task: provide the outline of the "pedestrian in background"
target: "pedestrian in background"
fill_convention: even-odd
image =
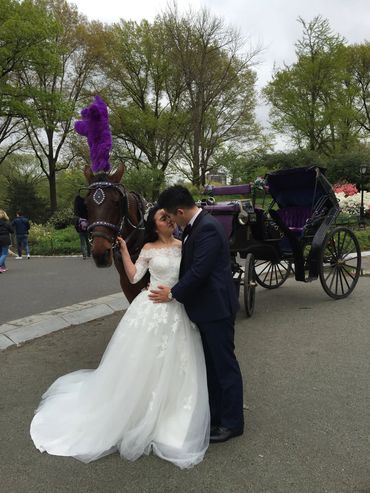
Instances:
[[[91,256],[91,252],[89,239],[89,235],[87,230],[87,226],[88,224],[87,219],[79,217],[75,217],[75,223],[74,223],[76,231],[78,232],[80,239],[80,245],[83,258],[84,259]]]
[[[6,272],[7,270],[5,262],[8,255],[8,250],[11,243],[11,237],[10,235],[14,232],[11,223],[9,222],[9,218],[4,210],[0,209],[0,273]]]
[[[18,255],[15,259],[22,259],[22,253],[24,249],[28,259],[30,258],[30,253],[28,241],[28,234],[30,227],[29,219],[22,215],[21,211],[16,211],[16,217],[11,223],[15,231],[16,236],[16,240]]]

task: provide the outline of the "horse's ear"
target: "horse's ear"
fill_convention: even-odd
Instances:
[[[93,180],[94,175],[92,170],[90,166],[85,166],[84,170],[84,174],[87,180],[88,184],[91,184]]]
[[[120,182],[125,171],[125,167],[124,164],[120,164],[116,170],[115,171],[115,172],[110,175],[110,178],[113,183],[120,183]]]

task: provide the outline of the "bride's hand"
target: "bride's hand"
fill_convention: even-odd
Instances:
[[[117,237],[117,242],[119,246],[121,253],[125,253],[129,251],[128,250],[127,245],[125,241],[122,237],[118,236]]]

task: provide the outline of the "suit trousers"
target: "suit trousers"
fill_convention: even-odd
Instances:
[[[228,318],[220,320],[197,323],[202,339],[207,370],[207,378],[211,418],[211,425],[224,427],[234,430],[243,430],[244,425],[243,406],[243,386],[241,373],[239,365],[235,355],[234,336],[234,318]]]

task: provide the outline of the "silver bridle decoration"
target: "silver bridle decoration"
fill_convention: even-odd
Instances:
[[[93,195],[93,200],[97,205],[101,205],[104,201],[106,197],[104,192],[101,187],[97,188]]]

